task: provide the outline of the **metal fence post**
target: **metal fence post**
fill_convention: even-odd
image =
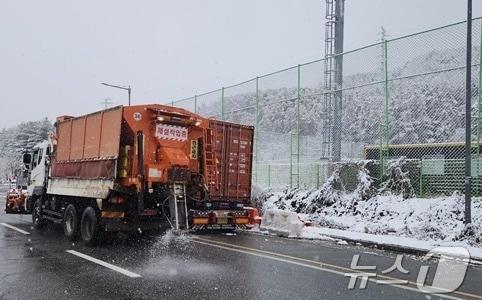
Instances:
[[[289,149],[290,159],[290,188],[293,188],[293,134],[294,133],[290,132],[290,145]]]
[[[271,187],[271,165],[269,164],[267,165],[268,169],[268,187]]]
[[[423,197],[423,163],[424,162],[420,161],[419,179],[419,196],[422,197]]]
[[[300,185],[300,112],[301,106],[300,108],[301,102],[301,69],[299,64],[298,63],[297,72],[297,103],[296,116],[296,120],[297,150],[297,155],[296,159],[297,159],[296,163],[297,169],[297,187],[301,186]]]
[[[316,164],[316,188],[319,189],[320,185],[320,164]]]
[[[254,131],[255,137],[255,182],[258,183],[258,176],[259,168],[258,170],[259,156],[259,77],[256,77],[256,99],[255,120],[255,127]]]
[[[476,172],[477,180],[477,185],[480,187],[477,189],[479,196],[482,191],[480,188],[481,183],[480,164],[480,147],[481,127],[482,123],[481,121],[482,113],[481,115],[482,101],[482,20],[479,20],[480,24],[480,46],[479,50],[480,54],[479,59],[479,75],[478,94],[479,94],[477,106],[478,107],[477,120],[477,142],[476,146],[477,160],[477,174]]]
[[[482,86],[482,20],[480,20],[480,32],[481,30],[480,37],[480,45],[479,66],[479,76],[478,95],[479,93],[477,108],[478,108],[477,119],[477,154],[480,154],[480,149],[479,144],[480,146],[481,128],[482,123],[481,121],[482,113],[481,115],[482,97],[482,90],[481,92]]]
[[[466,95],[465,104],[465,168],[465,207],[464,224],[471,224],[471,196],[472,192],[471,181],[472,181],[471,174],[471,113],[471,99],[472,101],[471,92],[471,75],[472,53],[472,0],[467,0],[467,22],[466,55],[466,82],[465,97]]]
[[[224,102],[224,96],[225,88],[223,87],[222,86],[221,102],[221,118],[224,122],[225,118],[225,115],[224,117],[225,112],[224,109],[225,111]]]
[[[389,141],[388,138],[388,133],[389,121],[388,117],[389,109],[388,110],[389,104],[388,67],[388,41],[385,39],[383,44],[384,50],[383,61],[384,67],[384,119],[383,124],[381,127],[381,140],[379,153],[380,163],[380,179],[382,179],[384,174],[384,156],[387,154]]]
[[[295,126],[294,130],[291,130],[290,137],[290,188],[294,188],[293,187],[295,183],[298,188],[300,184],[300,166],[299,168],[300,160],[300,110],[301,90],[300,86],[301,82],[301,68],[299,64],[297,67],[297,94],[295,106]],[[295,149],[293,149],[293,143],[295,142],[297,143]],[[294,184],[294,177],[296,177],[296,181]],[[296,168],[296,173],[294,172]],[[296,135],[296,137],[292,136]]]
[[[197,113],[197,95],[195,95],[194,98],[194,113]]]

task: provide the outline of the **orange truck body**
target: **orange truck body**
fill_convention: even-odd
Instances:
[[[164,193],[171,182],[186,182],[189,198],[198,201],[190,201],[189,208],[195,212],[190,215],[193,224],[206,225],[214,223],[213,210],[228,210],[233,208],[232,203],[239,209],[250,202],[254,127],[205,118],[181,108],[152,104],[153,105],[120,106],[78,117],[65,116],[57,118],[54,155],[51,162],[50,179],[99,180],[108,180],[114,183],[103,201],[107,201],[119,195],[128,195],[129,201],[135,202],[138,214],[160,214],[158,198],[165,197]],[[237,218],[231,213],[231,221]],[[109,213],[104,216],[117,216]]]

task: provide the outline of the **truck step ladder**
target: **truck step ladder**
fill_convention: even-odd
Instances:
[[[186,194],[186,185],[182,182],[172,182],[170,185],[172,196],[169,204],[171,215],[171,220],[173,219],[174,223],[173,226],[176,231],[182,229],[189,230],[188,218],[188,214]]]
[[[213,188],[218,189],[218,179],[216,157],[216,151],[215,144],[216,140],[215,136],[215,130],[207,129],[205,133],[205,137],[203,145],[204,159],[204,165],[206,177],[205,180],[205,184],[207,184],[209,188]]]

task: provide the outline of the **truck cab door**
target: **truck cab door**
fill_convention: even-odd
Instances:
[[[41,147],[39,148],[35,148],[33,152],[32,159],[30,166],[29,184],[27,188],[27,192],[29,196],[34,195],[39,195],[43,192],[46,173],[46,147]]]

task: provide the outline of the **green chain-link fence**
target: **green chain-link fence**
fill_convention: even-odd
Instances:
[[[258,186],[275,188],[294,187],[320,187],[331,173],[332,157],[326,149],[333,146],[333,131],[341,129],[341,160],[373,159],[377,161],[379,168],[372,171],[372,176],[382,177],[387,161],[403,156],[412,161],[409,174],[413,185],[419,196],[451,193],[455,190],[463,190],[464,178],[465,88],[465,57],[466,23],[461,22],[395,39],[391,39],[343,54],[343,78],[341,88],[328,90],[324,89],[325,63],[323,59],[299,65],[207,93],[172,102],[173,106],[182,107],[202,115],[255,126],[253,180]],[[473,20],[473,56],[472,67],[473,158],[472,169],[474,194],[482,194],[482,151],[479,147],[482,134],[481,89],[481,17]],[[333,109],[331,94],[341,98],[341,128],[337,128],[330,113]]]

